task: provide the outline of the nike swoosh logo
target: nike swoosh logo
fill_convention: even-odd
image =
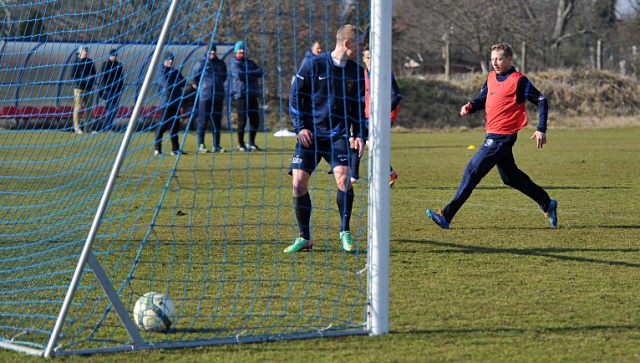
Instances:
[[[327,77],[319,77],[319,80],[323,80],[328,78]]]

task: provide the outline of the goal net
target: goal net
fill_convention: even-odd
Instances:
[[[289,168],[296,140],[289,114],[288,100],[292,79],[314,42],[318,41],[324,53],[335,48],[337,28],[350,23],[364,31],[372,29],[372,7],[368,1],[348,0],[303,1],[221,0],[112,1],[4,0],[0,52],[0,347],[45,356],[377,333],[386,333],[385,276],[377,296],[371,296],[377,282],[372,279],[372,256],[385,256],[385,249],[372,251],[372,240],[388,240],[388,217],[377,221],[382,232],[372,235],[371,214],[388,206],[388,171],[385,184],[375,188],[374,147],[363,158],[350,224],[357,250],[354,254],[343,251],[339,236],[341,220],[336,203],[337,186],[328,164],[322,162],[309,180],[309,194],[313,203],[311,226],[315,244],[311,252],[283,253],[298,234]],[[247,122],[246,148],[256,130],[255,143],[261,150],[239,151],[237,106],[229,69],[222,104],[219,145],[227,152],[201,152],[200,141],[211,151],[217,145],[209,122],[203,140],[198,140],[199,93],[184,88],[176,99],[174,117],[166,118],[165,94],[156,73],[169,57],[187,85],[195,82],[194,68],[215,44],[217,57],[229,68],[237,41],[244,42],[245,56],[263,70],[258,80],[257,128]],[[152,291],[168,295],[176,307],[176,317],[165,334],[140,330],[131,313],[138,297]],[[175,122],[180,155],[172,155],[171,126],[158,135],[158,128]],[[114,59],[122,65],[122,82],[119,87],[111,77]],[[372,313],[381,316],[381,331],[372,326]],[[372,208],[376,195],[383,195],[381,205]]]

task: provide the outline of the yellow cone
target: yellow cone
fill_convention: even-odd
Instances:
[[[467,149],[470,150],[475,150],[476,148],[476,146],[474,145],[469,145]]]

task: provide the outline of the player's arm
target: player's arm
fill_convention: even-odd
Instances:
[[[523,76],[519,79],[516,97],[516,102],[521,103],[526,100],[537,105],[538,106],[539,118],[538,124],[534,133],[529,139],[536,139],[536,148],[542,148],[546,142],[546,136],[548,113],[548,100],[540,91],[535,88],[527,78]]]
[[[248,62],[247,73],[252,76],[256,77],[260,77],[263,75],[263,71],[255,62],[251,61],[252,62]]]
[[[96,69],[95,64],[92,60],[91,63],[90,74],[90,78],[96,78],[97,74],[97,73]]]
[[[392,73],[391,84],[392,88],[391,89],[391,111],[395,110],[400,104],[401,102],[402,96],[398,85],[394,75]]]
[[[304,102],[304,100],[309,98],[311,78],[311,73],[309,67],[309,62],[305,62],[296,74],[292,83],[289,96],[289,111],[295,132],[299,134],[304,129],[310,130],[310,125],[305,124],[304,111],[302,105],[305,104],[310,104],[310,102]]]
[[[520,103],[526,100],[538,106],[539,119],[538,121],[537,130],[545,134],[547,129],[548,109],[548,99],[525,77],[521,77],[518,83],[517,94],[517,102]]]
[[[462,106],[460,113],[461,116],[464,116],[469,113],[474,113],[485,108],[488,89],[486,80],[478,95],[476,98]]]
[[[203,66],[200,61],[199,61],[194,64],[194,65],[191,72],[191,82],[190,82],[194,89],[197,89],[200,82]]]
[[[185,87],[187,84],[187,79],[179,72],[181,71],[177,71],[176,82],[175,86],[181,88]]]
[[[238,80],[244,83],[246,80],[247,74],[245,70],[241,65],[241,62],[234,60],[231,63],[231,74]]]

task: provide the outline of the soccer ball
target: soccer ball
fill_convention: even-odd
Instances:
[[[134,321],[140,329],[151,332],[166,331],[170,328],[174,321],[176,316],[176,311],[173,302],[164,294],[153,292],[148,292],[138,299],[135,304],[133,314]]]

